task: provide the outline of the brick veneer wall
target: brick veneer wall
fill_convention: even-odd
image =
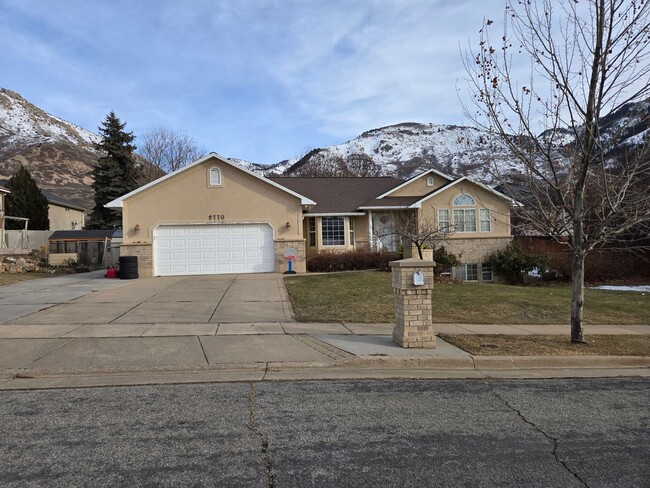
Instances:
[[[153,269],[152,244],[125,244],[123,243],[120,248],[120,256],[137,256],[138,260],[138,273],[140,278],[147,278],[153,276]]]
[[[275,272],[285,272],[288,268],[288,263],[284,255],[285,251],[289,248],[294,248],[297,252],[296,258],[293,262],[292,267],[294,271],[304,273],[306,272],[306,244],[304,239],[298,240],[274,240],[275,266]]]
[[[497,250],[503,249],[512,241],[512,237],[505,237],[503,238],[492,238],[448,239],[444,241],[444,245],[447,251],[457,255],[461,255],[460,262],[472,264],[477,263],[482,263],[489,254]]]

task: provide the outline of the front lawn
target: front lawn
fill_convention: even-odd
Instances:
[[[591,335],[587,338],[588,344],[581,344],[571,343],[566,336],[557,335],[440,335],[444,340],[473,355],[484,356],[503,356],[592,355],[605,356],[609,355],[622,356],[650,356],[650,336],[644,335]]]
[[[514,324],[568,324],[570,315],[570,285],[518,286],[491,284],[464,283],[460,284],[436,284],[433,291],[433,323]],[[390,273],[367,271],[289,277],[285,279],[297,320],[307,322],[348,322],[373,323],[392,322],[394,318],[393,296]],[[585,295],[585,323],[590,324],[650,324],[650,294],[586,289]]]

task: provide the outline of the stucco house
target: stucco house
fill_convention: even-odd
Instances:
[[[85,213],[86,209],[82,207],[77,203],[55,194],[49,190],[40,189],[48,201],[48,215],[50,224],[49,229],[53,231],[60,230],[78,230],[83,229],[85,222]]]
[[[138,256],[140,277],[153,276],[258,272],[280,272],[286,270],[285,252],[289,247],[298,251],[293,270],[304,273],[306,255],[323,250],[338,251],[365,248],[395,247],[395,242],[376,238],[377,230],[391,221],[398,212],[412,212],[419,218],[431,220],[453,230],[444,243],[453,253],[462,254],[462,266],[448,273],[465,280],[491,280],[492,272],[481,264],[484,257],[492,251],[510,243],[510,207],[516,203],[507,196],[464,177],[455,179],[432,169],[406,181],[390,177],[368,178],[318,178],[262,177],[212,153],[181,169],[162,177],[107,204],[107,208],[120,209],[123,214],[123,242],[120,254]]]
[[[75,230],[82,229],[85,224],[85,209],[77,203],[53,193],[52,191],[41,188],[41,192],[46,198],[48,202],[48,206],[49,230],[53,231],[60,230]],[[7,193],[11,193],[5,187],[8,180],[0,179],[0,192]]]

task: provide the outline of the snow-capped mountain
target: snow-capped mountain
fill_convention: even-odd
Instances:
[[[15,92],[0,88],[0,178],[7,179],[11,177],[21,164],[28,169],[41,188],[50,190],[59,195],[70,199],[89,209],[94,205],[94,193],[92,189],[92,170],[99,158],[93,144],[100,140],[99,136],[87,130],[47,113],[29,102]]]
[[[493,165],[506,166],[511,159],[507,146],[495,135],[475,128],[450,125],[440,125],[416,123],[411,122],[394,125],[366,131],[358,137],[342,144],[313,150],[301,158],[284,164],[288,175],[335,172],[342,160],[348,162],[363,161],[372,162],[375,174],[405,178],[431,168],[453,175],[470,175],[482,180],[489,180],[489,170]],[[285,168],[276,166],[270,170],[276,173]]]
[[[66,142],[79,146],[91,147],[100,140],[99,136],[89,131],[43,111],[23,98],[17,93],[0,87],[0,148],[4,149],[17,146],[22,147],[41,143]]]
[[[522,170],[506,145],[496,134],[472,127],[415,123],[402,123],[367,131],[355,138],[341,144],[311,150],[301,158],[282,162],[268,167],[266,173],[301,176],[356,174],[355,173],[392,176],[407,178],[427,169],[433,168],[454,176],[470,176],[489,185],[496,185],[500,181],[495,175],[502,177]],[[608,158],[615,158],[630,152],[647,143],[650,132],[650,100],[627,104],[600,120],[602,139],[607,146]],[[559,157],[566,153],[565,149],[574,145],[575,135],[566,129],[555,133],[552,141]],[[258,165],[253,165],[252,170],[265,171]],[[543,133],[538,137],[548,137],[549,133]]]
[[[498,184],[493,174],[496,169],[502,176],[516,170],[516,165],[506,145],[496,135],[471,127],[426,124],[409,122],[370,130],[342,144],[311,150],[302,157],[268,165],[232,158],[233,163],[260,174],[311,175],[383,175],[407,178],[427,169],[433,168],[453,176],[470,176],[489,185]],[[97,163],[98,155],[94,147],[100,136],[43,111],[12,91],[0,88],[0,178],[8,179],[21,163],[29,170],[41,187],[78,202],[90,210],[94,204],[92,170]],[[603,136],[613,157],[623,154],[648,141],[650,114],[650,99],[636,104],[629,104],[600,120]],[[573,144],[574,135],[566,130],[553,137],[559,147]]]

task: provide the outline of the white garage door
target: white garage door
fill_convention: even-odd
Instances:
[[[239,273],[274,272],[273,228],[266,224],[215,224],[213,225],[167,225],[157,227],[154,231],[154,271],[157,276]]]

